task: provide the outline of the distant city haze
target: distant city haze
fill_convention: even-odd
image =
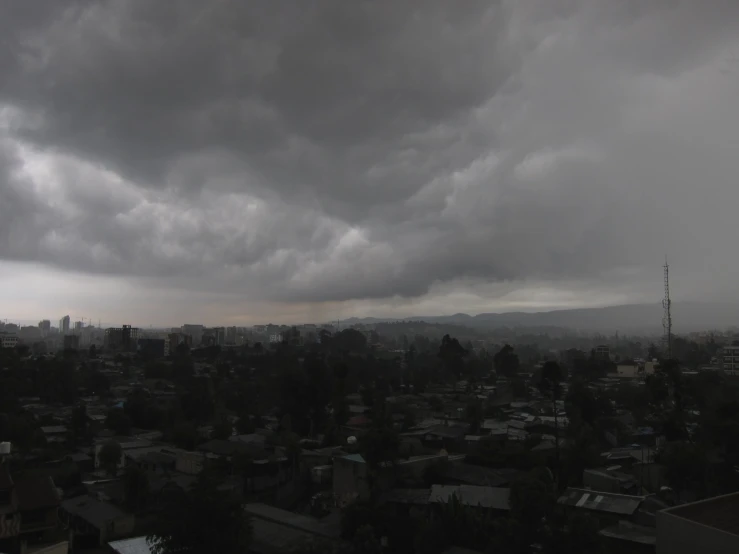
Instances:
[[[97,3],[63,0],[19,3],[1,16],[0,93],[0,319],[31,322],[62,317],[144,326],[325,322],[354,317],[405,318],[411,316],[523,312],[643,305],[648,308],[498,319],[617,329],[660,327],[665,255],[671,266],[675,331],[731,325],[737,320],[739,168],[739,2],[487,1],[410,0],[401,2],[209,2],[182,0],[169,10],[150,0]]]
[[[263,325],[268,323],[333,325],[337,323],[344,327],[359,324],[371,325],[379,322],[396,320],[423,321],[430,323],[459,325],[478,330],[493,330],[505,327],[545,331],[549,328],[567,329],[585,334],[606,333],[661,335],[663,331],[662,324],[663,309],[661,304],[644,304],[582,309],[556,310],[545,312],[521,312],[438,315],[411,315],[399,318],[387,317],[351,317],[338,321],[315,321],[299,320],[278,322],[265,320],[257,323]],[[739,304],[719,304],[688,302],[673,304],[673,331],[677,333],[691,333],[703,331],[739,330]],[[134,319],[134,326],[166,328],[180,327],[184,322],[171,322],[167,324],[158,324]],[[119,327],[121,322],[100,321],[100,327]],[[24,325],[36,325],[36,320],[13,320]],[[206,321],[206,325],[219,325],[218,321]],[[98,320],[85,323],[97,326]]]

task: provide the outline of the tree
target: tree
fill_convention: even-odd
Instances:
[[[130,435],[132,424],[131,420],[121,408],[111,408],[108,412],[106,419],[106,427],[116,433],[116,435],[126,436]]]
[[[519,377],[512,377],[510,384],[511,390],[515,398],[529,398],[529,389],[527,385],[525,380]]]
[[[115,476],[122,456],[122,449],[119,443],[111,440],[103,444],[98,454],[98,458],[101,466],[107,470],[111,475]]]
[[[466,406],[465,415],[466,420],[470,426],[470,433],[477,433],[479,429],[484,416],[482,405],[477,398],[472,398]]]
[[[365,351],[367,346],[367,339],[363,333],[355,329],[347,328],[337,333],[331,340],[332,346],[336,346],[340,350],[355,353],[361,353]]]
[[[149,481],[146,472],[134,466],[130,466],[126,468],[123,478],[124,496],[124,502],[128,510],[134,512],[142,509],[146,502],[149,492]]]
[[[461,345],[457,339],[452,337],[448,334],[443,336],[438,352],[438,356],[442,361],[447,371],[452,374],[455,378],[460,378],[464,363],[464,358],[468,353]]]
[[[230,421],[224,418],[217,422],[213,427],[211,434],[211,438],[216,439],[221,439],[225,440],[232,436],[233,432],[233,426]]]
[[[80,404],[73,410],[71,419],[73,435],[77,441],[84,441],[88,436],[88,419],[86,407],[84,404]]]
[[[563,371],[557,362],[553,361],[547,361],[542,368],[540,384],[540,388],[543,393],[547,393],[551,396],[555,427],[555,452],[557,479],[559,483],[560,461],[559,428],[557,402],[561,394],[561,383],[563,379]]]
[[[503,375],[507,377],[513,377],[519,370],[520,364],[519,359],[512,346],[505,344],[500,351],[495,354],[493,358],[493,363],[495,370],[498,375]]]
[[[660,452],[658,456],[658,461],[665,466],[665,475],[670,485],[675,491],[679,497],[682,492],[692,489],[703,489],[705,484],[706,462],[705,454],[698,446],[682,441],[675,441],[667,444]]]
[[[247,552],[251,537],[251,524],[241,508],[241,504],[227,493],[219,491],[206,470],[199,474],[196,482],[190,492],[179,491],[156,519],[155,526],[147,540],[152,551],[156,554],[201,554],[211,552],[230,554]]]

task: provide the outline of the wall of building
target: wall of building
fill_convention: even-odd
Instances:
[[[677,517],[665,511],[657,512],[657,545],[656,554],[691,554],[703,552],[714,554],[736,554],[739,550],[739,536],[729,534],[701,524],[682,518]]]
[[[341,499],[362,498],[369,498],[368,468],[366,463],[355,462],[341,458],[334,459],[333,482],[333,486],[334,494]]]
[[[100,530],[100,545],[102,546],[112,540],[119,538],[124,538],[132,535],[134,530],[135,522],[135,518],[133,515],[127,514],[108,523],[107,527]]]
[[[68,554],[69,550],[69,545],[68,541],[64,541],[51,545],[46,546],[42,548],[38,548],[33,545],[30,546],[24,541],[21,548],[21,554]]]
[[[618,365],[616,369],[616,373],[618,377],[623,378],[636,378],[639,374],[638,370],[638,366],[634,365]]]

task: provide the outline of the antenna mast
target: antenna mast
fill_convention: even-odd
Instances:
[[[664,288],[665,290],[663,302],[662,302],[664,311],[662,323],[663,323],[663,346],[666,359],[671,359],[672,357],[671,347],[672,341],[672,329],[671,308],[671,304],[669,288],[669,266],[665,259],[664,272]]]

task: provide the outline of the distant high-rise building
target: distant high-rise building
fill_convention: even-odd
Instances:
[[[160,358],[165,357],[168,353],[167,341],[162,338],[139,338],[137,342],[138,352],[140,356],[149,359]]]
[[[601,360],[610,361],[610,347],[607,345],[600,345],[595,348],[595,357]]]
[[[65,335],[69,333],[70,329],[70,317],[71,316],[67,315],[60,319],[59,326],[59,331],[60,333]]]
[[[83,326],[83,322],[82,321],[78,321],[74,323],[74,330],[77,332],[82,330]]]
[[[182,330],[183,333],[192,337],[192,346],[199,346],[202,342],[204,331],[204,325],[188,324],[184,324]]]
[[[63,341],[63,346],[65,350],[78,350],[79,348],[80,337],[77,335],[71,334],[69,335],[65,335]]]
[[[226,335],[226,343],[229,344],[235,344],[237,343],[236,339],[237,335],[237,328],[234,326],[227,328]]]
[[[39,322],[38,326],[41,331],[42,336],[45,337],[49,335],[51,330],[51,324],[49,320],[43,320]]]
[[[120,328],[108,328],[105,332],[104,344],[106,349],[131,352],[136,350],[138,345],[139,332],[139,328],[133,328],[129,325],[124,325]]]
[[[225,328],[221,327],[217,327],[211,330],[214,337],[216,345],[224,345],[226,342],[226,332]]]

